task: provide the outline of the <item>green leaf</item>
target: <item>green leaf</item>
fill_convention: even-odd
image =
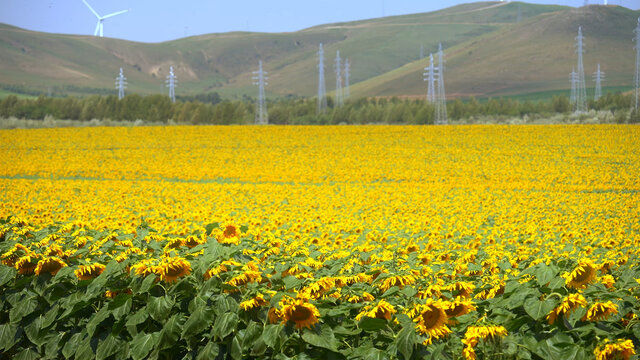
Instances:
[[[66,342],[64,346],[63,345],[62,353],[64,357],[68,359],[69,358],[73,356],[76,352],[79,346],[80,341],[82,337],[81,333],[74,333]]]
[[[242,347],[243,351],[249,350],[251,347],[261,335],[262,331],[262,326],[254,321],[250,321],[245,330],[244,335],[242,339]]]
[[[40,357],[38,353],[30,348],[26,349],[25,349],[18,353],[13,357],[13,359],[18,360],[36,360],[40,359]]]
[[[232,341],[231,348],[231,358],[235,360],[241,360],[242,358],[242,351],[240,343],[237,336],[235,336]]]
[[[148,334],[140,333],[134,337],[130,343],[131,355],[134,360],[146,358],[149,353],[157,343],[160,337],[159,331],[155,333]]]
[[[85,359],[89,360],[95,358],[93,350],[91,346],[91,336],[85,336],[80,342],[75,354],[75,359],[81,360]]]
[[[107,306],[103,306],[89,321],[86,326],[87,331],[90,337],[93,336],[96,328],[100,323],[109,317],[110,313]]]
[[[219,228],[219,223],[215,222],[213,223],[207,224],[205,227],[206,233],[208,236],[211,235],[212,231],[217,228]]]
[[[386,298],[394,295],[398,293],[399,292],[399,288],[398,286],[394,286],[390,288],[385,292],[381,295],[381,298]]]
[[[99,342],[96,352],[96,359],[99,360],[105,359],[110,356],[118,352],[123,344],[123,341],[116,338],[110,334],[107,338]]]
[[[388,322],[384,319],[372,318],[368,317],[364,317],[358,324],[358,327],[365,331],[375,332],[380,330],[386,327]]]
[[[42,328],[46,328],[50,326],[57,319],[57,315],[59,310],[59,306],[55,304],[55,306],[48,310],[45,316],[41,325]]]
[[[279,324],[275,325],[269,324],[265,325],[262,333],[262,338],[267,346],[272,347],[270,348],[275,348],[283,328],[283,326]]]
[[[226,313],[216,319],[213,329],[213,334],[220,339],[222,339],[234,331],[239,319],[237,313]]]
[[[146,276],[137,292],[135,292],[139,294],[146,293],[155,285],[156,275],[154,274],[150,274]]]
[[[303,282],[304,281],[293,276],[287,276],[282,279],[287,290],[296,288],[300,286]]]
[[[337,351],[337,342],[333,332],[329,325],[322,326],[320,334],[310,330],[305,330],[302,335],[302,339],[309,344],[314,346],[323,348],[328,349],[332,351]]]
[[[188,319],[184,325],[181,336],[182,339],[185,339],[193,335],[195,335],[203,331],[208,328],[211,324],[214,318],[214,310],[210,308],[200,308],[193,313]]]
[[[30,341],[34,344],[39,347],[43,345],[46,341],[45,338],[46,332],[41,331],[41,325],[43,320],[42,316],[38,316],[28,325],[24,327],[24,331]]]
[[[166,296],[162,296],[160,297],[150,297],[148,301],[147,308],[152,318],[157,321],[161,322],[168,317],[175,302],[172,297]]]
[[[114,301],[115,302],[110,303],[109,309],[113,309],[112,314],[116,320],[120,320],[123,317],[129,314],[132,306],[132,302],[131,295],[127,294],[119,294]],[[124,301],[122,304],[122,299]]]
[[[410,325],[402,328],[396,337],[395,342],[399,352],[403,355],[405,359],[410,359],[413,353],[414,348],[417,342],[417,337],[414,325]]]
[[[24,300],[19,303],[19,306],[12,307],[9,313],[10,323],[17,323],[21,320],[26,316],[31,314],[38,306],[38,302],[34,298],[30,298]]]
[[[556,306],[557,302],[554,298],[549,298],[543,301],[538,300],[537,298],[532,297],[525,300],[524,305],[525,310],[534,320],[538,320],[545,316]]]
[[[65,336],[65,332],[55,332],[57,333],[47,334],[46,339],[45,353],[47,358],[57,358],[60,352],[61,348],[60,342],[62,341]]]
[[[554,278],[557,273],[557,271],[552,267],[546,265],[546,264],[542,263],[537,265],[539,266],[535,272],[535,274],[538,285],[543,286],[548,283]]]
[[[6,266],[0,266],[0,286],[2,286],[16,277],[17,272],[14,268]]]
[[[138,325],[142,323],[148,318],[149,314],[147,309],[146,308],[142,308],[134,314],[128,317],[126,322],[126,326],[133,326]]]
[[[196,358],[196,360],[204,360],[215,359],[218,355],[220,350],[218,344],[212,341],[209,341],[206,346],[200,349]]]
[[[175,314],[170,318],[168,319],[160,333],[160,342],[159,340],[160,349],[165,349],[171,347],[178,339],[180,335],[181,331],[183,315],[179,314]]]
[[[18,326],[15,324],[2,324],[0,327],[0,348],[6,351],[10,349],[17,341],[17,336]]]

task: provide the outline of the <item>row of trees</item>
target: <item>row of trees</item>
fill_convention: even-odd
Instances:
[[[29,119],[43,119],[47,115],[59,119],[82,120],[102,119],[121,120],[141,120],[166,123],[170,119],[177,123],[194,124],[250,124],[254,122],[255,102],[251,99],[222,101],[218,95],[210,94],[188,100],[182,99],[173,104],[166,95],[141,96],[137,94],[130,94],[120,100],[115,96],[91,96],[84,98],[56,98],[41,96],[35,99],[20,99],[12,94],[0,101],[0,117],[13,117]],[[342,107],[335,107],[331,98],[328,99],[329,108],[325,114],[316,115],[316,99],[298,98],[285,98],[268,102],[269,124],[360,124],[375,123],[398,124],[432,124],[434,120],[434,106],[423,100],[403,100],[394,97],[390,99],[382,98],[363,98],[353,101],[347,101]],[[464,101],[459,99],[447,103],[448,117],[453,120],[487,117],[522,117],[526,116],[547,117],[560,113],[566,114],[572,111],[569,100],[566,96],[554,96],[550,101],[542,102],[521,101],[503,98],[481,101],[471,98]],[[589,104],[590,109],[611,111],[618,114],[616,118],[624,122],[638,122],[638,114],[628,112],[632,104],[632,96],[610,93]]]

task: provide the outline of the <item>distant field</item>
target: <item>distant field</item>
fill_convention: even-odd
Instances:
[[[0,130],[0,349],[7,358],[229,358],[297,358],[512,359],[601,359],[608,354],[631,357],[640,342],[640,220],[640,127],[623,125],[475,126],[201,126]]]

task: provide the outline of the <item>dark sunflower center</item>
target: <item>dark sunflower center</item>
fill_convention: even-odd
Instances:
[[[439,311],[436,310],[438,309],[431,309],[423,312],[421,316],[423,321],[424,326],[428,329],[430,329],[434,327],[438,324],[438,320],[440,319],[440,315]]]
[[[233,226],[230,225],[226,227],[224,233],[223,233],[225,237],[231,237],[236,236],[236,228]]]
[[[456,304],[454,307],[449,309],[445,310],[445,313],[450,317],[454,317],[463,314],[464,310],[465,310],[464,306],[460,304]]]
[[[306,307],[302,306],[296,306],[293,312],[292,311],[291,319],[295,322],[305,321],[311,318],[312,316],[312,311]]]
[[[593,272],[595,270],[590,266],[584,266],[583,268],[583,272],[574,277],[574,281],[578,283],[581,283],[587,281]]]

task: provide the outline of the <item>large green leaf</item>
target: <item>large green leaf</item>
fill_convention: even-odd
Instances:
[[[28,298],[19,303],[19,306],[12,307],[9,313],[10,323],[17,323],[21,321],[24,317],[31,314],[38,307],[38,303],[35,298]]]
[[[124,342],[109,334],[106,339],[99,342],[96,352],[96,359],[99,360],[105,359],[119,351],[124,344]]]
[[[62,351],[62,355],[67,359],[73,356],[78,348],[81,340],[82,340],[82,334],[80,333],[75,333],[67,340],[63,347]]]
[[[4,350],[8,350],[17,342],[17,338],[18,326],[15,324],[2,324],[0,327],[0,349]]]
[[[46,333],[45,331],[41,331],[43,318],[42,316],[38,316],[30,323],[24,327],[24,331],[30,341],[34,344],[39,347],[43,345],[46,341],[45,337]]]
[[[159,349],[165,349],[170,347],[177,341],[180,336],[182,329],[183,315],[179,314],[175,314],[167,320],[160,334]]]
[[[320,335],[314,331],[310,330],[305,330],[302,335],[302,339],[309,344],[315,346],[331,350],[332,351],[338,351],[337,346],[337,342],[335,337],[333,331],[330,326],[326,325],[321,327]]]
[[[213,329],[213,334],[220,339],[222,339],[234,331],[239,319],[237,313],[226,313],[216,318],[215,323]]]
[[[272,347],[270,348],[275,348],[279,338],[283,329],[283,326],[279,324],[276,325],[268,324],[264,326],[262,334],[262,338],[267,346]]]
[[[121,294],[110,304],[109,309],[112,309],[112,314],[116,320],[119,320],[125,316],[129,314],[132,306],[132,302],[131,295],[127,294]]]
[[[46,328],[50,326],[56,320],[59,309],[59,305],[55,305],[50,309],[47,312],[45,316],[41,325],[42,328]]]
[[[216,359],[219,353],[219,345],[212,341],[209,341],[206,346],[205,346],[200,349],[196,358],[196,360],[205,360]]]
[[[89,336],[93,336],[97,326],[109,317],[110,313],[107,306],[103,306],[95,315],[93,315],[87,324],[86,328],[88,332]]]
[[[197,310],[189,317],[183,327],[181,335],[181,339],[186,339],[201,332],[210,327],[213,321],[215,314],[213,309],[204,307]]]
[[[79,343],[75,353],[75,359],[80,360],[85,360],[93,359],[95,356],[93,349],[91,345],[91,340],[92,340],[91,336],[85,336]]]
[[[148,334],[140,333],[131,340],[130,345],[131,352],[131,356],[134,360],[146,358],[149,353],[157,343],[160,337],[160,332]]]
[[[0,286],[2,286],[8,282],[16,277],[17,272],[14,268],[6,266],[0,266]]]
[[[48,333],[46,336],[45,353],[47,358],[57,358],[59,353],[61,352],[61,348],[62,346],[61,342],[65,336],[65,332],[56,332],[54,333]]]
[[[543,286],[548,283],[554,278],[557,273],[557,269],[553,266],[549,266],[543,263],[537,265],[537,270],[536,268],[535,274],[538,285]]]
[[[395,343],[397,347],[399,352],[403,355],[405,359],[410,359],[416,345],[417,341],[417,337],[414,326],[410,325],[404,327],[398,334],[395,339]]]
[[[538,320],[545,316],[556,306],[557,302],[554,298],[549,298],[543,301],[538,300],[537,298],[532,297],[525,300],[524,305],[525,310],[534,320]]]
[[[387,325],[387,320],[383,319],[365,317],[358,323],[358,327],[365,331],[375,332],[380,330],[386,327]]]
[[[167,318],[170,314],[173,306],[175,302],[172,297],[166,296],[159,297],[149,297],[147,308],[150,315],[154,320],[161,322]]]
[[[13,359],[18,360],[36,360],[40,359],[39,353],[30,348],[27,348],[16,354],[13,358]]]

